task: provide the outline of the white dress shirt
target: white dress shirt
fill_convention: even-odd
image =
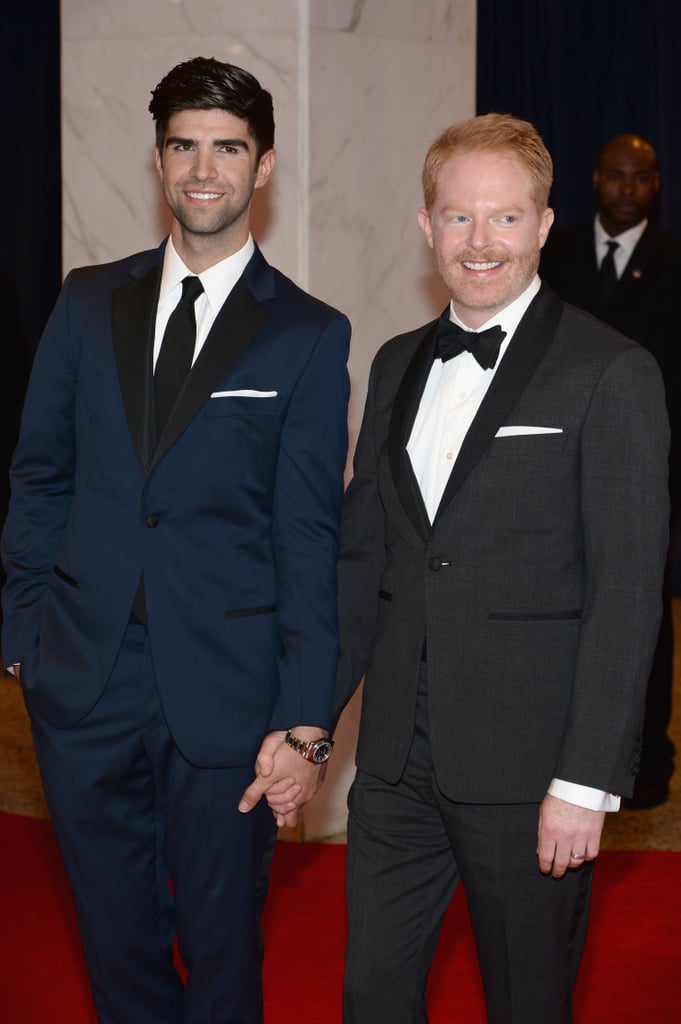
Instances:
[[[617,278],[621,278],[623,272],[648,223],[646,218],[632,228],[628,229],[615,237],[609,235],[601,223],[597,213],[594,222],[594,239],[597,265],[599,268],[608,251],[608,242],[616,242],[618,247],[615,249],[614,256],[615,269]]]
[[[483,400],[495,373],[502,361],[519,323],[541,286],[540,278],[536,276],[525,291],[507,307],[484,323],[478,331],[497,324],[506,332],[495,368],[484,370],[468,350],[444,363],[439,359],[435,359],[427,380],[407,446],[407,450],[431,524],[434,519],[450,474],[467,432]],[[619,810],[620,797],[589,787],[554,779],[547,790],[550,794],[574,804],[595,810]],[[450,305],[450,319],[469,331],[456,315],[452,301]]]
[[[192,364],[196,359],[223,304],[241,276],[255,249],[253,238],[249,235],[245,245],[235,253],[212,266],[198,275],[204,290],[195,303],[195,313],[197,329],[195,348]],[[168,319],[180,300],[182,293],[182,281],[187,276],[194,276],[181,259],[169,236],[165,251],[155,328],[153,363],[155,368]]]

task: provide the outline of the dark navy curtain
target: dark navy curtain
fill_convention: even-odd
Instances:
[[[555,182],[551,200],[561,226],[589,219],[594,213],[591,172],[601,145],[616,133],[633,132],[644,136],[657,148],[662,178],[658,216],[662,226],[681,236],[681,1],[673,0],[478,0],[477,87],[477,113],[508,112],[532,121],[540,131],[555,161]]]
[[[60,146],[60,37],[58,0],[32,0],[26,3],[5,4],[0,32],[0,92],[3,110],[4,150],[0,161],[4,219],[3,230],[0,234],[0,272],[10,277],[17,295],[23,336],[29,355],[33,354],[45,323],[58,294],[61,281],[61,169]]]

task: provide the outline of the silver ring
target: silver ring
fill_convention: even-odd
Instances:
[[[573,853],[570,855],[570,859],[579,860],[583,860],[585,859],[585,855],[577,855]]]

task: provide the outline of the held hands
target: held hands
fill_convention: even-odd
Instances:
[[[291,827],[296,826],[299,809],[312,798],[321,785],[325,774],[325,765],[312,764],[285,743],[285,731],[268,733],[263,740],[255,763],[255,778],[244,792],[239,803],[239,811],[248,814],[265,795],[279,828],[284,825]],[[297,727],[291,731],[303,740],[320,738],[321,729],[313,727]]]
[[[595,860],[599,852],[600,840],[605,818],[605,811],[596,811],[570,803],[548,794],[542,802],[539,817],[537,852],[540,870],[557,878],[563,877],[567,869],[579,868],[585,861]]]

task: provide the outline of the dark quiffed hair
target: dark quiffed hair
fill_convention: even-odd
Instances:
[[[221,109],[249,123],[249,132],[255,141],[257,159],[274,146],[274,127],[272,95],[262,87],[254,76],[237,66],[219,61],[214,58],[196,57],[173,68],[153,90],[149,110],[156,124],[156,143],[161,150],[169,120],[173,114],[189,109]]]

